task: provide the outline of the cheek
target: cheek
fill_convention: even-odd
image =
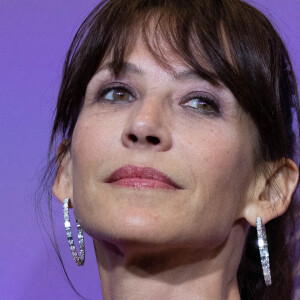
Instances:
[[[81,172],[85,170],[90,170],[85,176],[93,170],[99,170],[101,166],[111,152],[111,150],[119,146],[121,132],[120,125],[115,126],[116,120],[113,122],[111,117],[105,114],[101,114],[88,109],[80,115],[75,127],[72,139],[72,143],[71,154],[76,168]]]
[[[240,209],[247,200],[246,197],[247,191],[253,175],[252,161],[253,153],[251,144],[246,136],[244,131],[230,130],[219,128],[219,130],[208,130],[197,135],[191,132],[190,136],[194,143],[189,143],[187,147],[184,145],[181,146],[181,157],[186,157],[185,171],[191,174],[191,180],[192,192],[191,196],[192,202],[192,209],[195,213],[191,223],[195,223],[198,227],[200,224],[206,232],[210,232],[209,235],[217,240],[218,236],[224,238],[239,214]],[[192,138],[196,136],[198,139]]]
[[[224,126],[220,126],[214,129],[209,129],[207,128],[201,132],[190,132],[189,135],[183,132],[184,139],[179,139],[186,141],[180,144],[180,157],[186,157],[185,161],[187,168],[192,172],[192,176],[195,180],[194,184],[197,185],[198,179],[204,180],[209,185],[211,184],[217,188],[219,183],[223,186],[228,184],[228,182],[243,181],[244,178],[252,168],[253,152],[251,143],[249,141],[249,133],[244,132],[244,130],[238,130],[234,127],[229,129]]]
[[[80,208],[89,208],[86,204],[90,194],[97,189],[97,183],[99,182],[102,175],[101,170],[102,165],[107,161],[107,156],[108,150],[115,146],[113,143],[114,139],[109,137],[107,123],[99,124],[99,122],[93,122],[92,116],[88,116],[79,118],[75,127],[72,139],[71,153],[73,170],[73,195],[74,209],[80,211]]]

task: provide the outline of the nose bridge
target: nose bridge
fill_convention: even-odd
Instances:
[[[155,128],[159,128],[163,125],[162,122],[163,115],[164,113],[163,104],[159,102],[159,100],[153,97],[152,98],[148,97],[148,98],[144,99],[137,108],[133,117],[133,121],[136,122],[136,125],[143,126],[147,126],[151,127]]]
[[[128,117],[128,123],[122,134],[122,141],[124,146],[132,148],[151,148],[160,151],[166,151],[172,146],[171,132],[170,132],[167,120],[167,111],[166,107],[162,101],[155,97],[148,97],[140,101],[131,111]]]

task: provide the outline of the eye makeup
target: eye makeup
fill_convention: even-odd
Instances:
[[[114,103],[127,102],[132,102],[136,100],[137,96],[134,90],[128,85],[123,83],[117,82],[113,82],[115,83],[108,84],[98,90],[96,96],[96,101],[99,102],[104,102],[114,104]]]
[[[218,116],[222,113],[221,112],[220,106],[218,102],[215,98],[215,97],[208,93],[203,91],[201,92],[193,92],[184,97],[185,98],[181,101],[181,105],[185,107],[190,108],[201,113]]]
[[[190,92],[182,97],[178,96],[178,104],[185,109],[199,114],[206,115],[210,117],[218,117],[222,115],[222,111],[220,101],[211,93],[206,91],[208,87],[201,87],[202,90]],[[109,82],[101,85],[97,90],[96,94],[94,98],[96,102],[100,104],[117,105],[125,105],[133,102],[139,100],[139,95],[133,86],[134,85],[118,81],[116,82]],[[195,89],[195,86],[190,88]]]

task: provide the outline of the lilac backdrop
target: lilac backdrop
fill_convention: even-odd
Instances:
[[[1,203],[0,218],[1,222],[0,231],[1,240],[0,255],[0,299],[79,299],[69,285],[47,236],[41,234],[35,215],[34,195],[40,168],[45,162],[52,115],[60,81],[64,56],[73,36],[81,22],[98,1],[94,0],[22,0],[1,0],[0,5],[0,127],[0,195]],[[91,239],[86,236],[86,263],[84,267],[77,267],[71,258],[64,233],[60,205],[56,201],[54,206],[55,224],[58,231],[58,240],[67,269],[74,284],[83,295],[89,299],[100,299],[100,283]],[[289,48],[298,78],[300,77],[300,0],[257,0],[256,5],[270,16],[281,33]]]

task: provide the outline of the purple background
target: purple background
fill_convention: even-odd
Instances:
[[[0,235],[1,239],[0,256],[0,299],[79,299],[69,285],[47,236],[40,231],[35,214],[34,194],[41,168],[46,161],[46,156],[52,116],[61,76],[61,72],[64,56],[74,34],[85,17],[98,1],[94,0],[22,0],[0,0],[0,109],[0,197],[1,201],[0,218]],[[67,245],[64,231],[61,205],[55,200],[54,205],[55,225],[57,229],[58,240],[67,269],[76,288],[88,299],[100,299],[100,283],[91,239],[86,236],[86,264],[82,267],[77,267],[73,261]],[[300,78],[300,0],[257,0],[257,6],[270,16],[286,43],[291,54],[297,77]]]

